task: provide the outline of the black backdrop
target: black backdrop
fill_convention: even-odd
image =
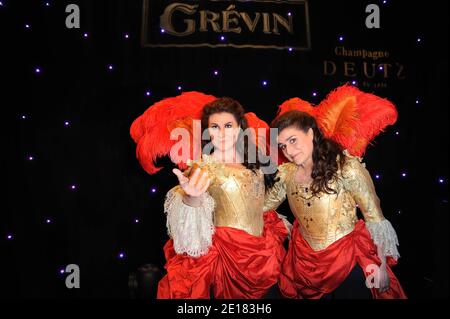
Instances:
[[[393,224],[399,234],[401,259],[396,271],[410,298],[448,297],[448,1],[429,1],[420,5],[405,1],[313,1],[309,3],[312,50],[293,52],[286,50],[215,48],[142,48],[140,44],[142,1],[1,1],[0,10],[1,56],[0,64],[2,80],[0,102],[2,111],[1,140],[2,196],[0,232],[2,294],[11,297],[128,297],[128,274],[144,263],[164,264],[162,248],[167,238],[163,208],[164,195],[177,181],[170,171],[171,163],[164,159],[158,161],[167,167],[155,176],[147,176],[135,158],[135,146],[129,135],[129,128],[133,120],[152,104],[163,98],[179,94],[178,85],[184,91],[197,90],[217,96],[231,96],[268,122],[274,117],[278,105],[288,98],[299,97],[318,104],[331,89],[347,81],[383,83],[379,89],[373,86],[360,88],[391,99],[398,107],[399,119],[395,126],[388,128],[366,152],[365,161],[370,172],[381,175],[375,182],[385,215]],[[388,63],[400,63],[404,68],[404,79],[376,77],[368,80],[361,72],[361,59],[336,57],[332,50],[340,45],[371,50],[388,50],[391,55]],[[357,62],[358,77],[347,77],[339,70],[335,76],[323,75],[323,60],[333,60],[340,70],[346,60]],[[81,268],[81,288],[68,290],[60,270],[72,262]],[[379,3],[381,10],[381,29],[367,29],[364,25],[366,4]],[[81,11],[81,29],[65,28],[65,6],[70,3],[79,4]],[[285,204],[280,210],[292,218]]]

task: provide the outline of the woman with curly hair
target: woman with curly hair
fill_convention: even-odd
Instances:
[[[274,176],[264,173],[259,151],[252,160],[251,150],[256,151],[256,146],[243,134],[248,127],[243,107],[236,101],[230,98],[219,98],[205,105],[201,117],[201,126],[206,138],[203,146],[201,159],[190,163],[190,169],[183,173],[177,169],[172,170],[179,180],[179,185],[170,190],[166,196],[165,207],[168,231],[171,238],[164,247],[167,274],[159,283],[158,298],[262,298],[268,293],[270,288],[277,284],[285,251],[283,243],[288,234],[288,224],[273,211],[263,211],[266,190],[273,186]]]
[[[370,175],[358,158],[352,156],[337,143],[330,139],[324,137],[314,117],[304,112],[293,110],[280,115],[271,126],[278,129],[278,147],[289,161],[279,166],[278,180],[267,196],[264,209],[275,209],[287,198],[291,209],[296,218],[287,255],[283,263],[279,285],[283,296],[292,298],[406,298],[401,286],[390,267],[399,257],[397,235],[389,221],[384,218]],[[366,222],[357,219],[357,206],[361,211]]]

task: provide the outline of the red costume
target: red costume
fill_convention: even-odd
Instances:
[[[386,100],[360,91],[356,87],[344,86],[334,90],[318,107],[313,107],[308,103],[299,99],[291,99],[280,106],[279,117],[287,111],[296,110],[308,113],[313,116],[324,135],[344,146],[345,163],[341,168],[340,154],[336,160],[339,166],[335,178],[328,181],[328,185],[335,193],[322,192],[313,195],[310,184],[301,184],[294,179],[298,166],[294,163],[285,163],[279,166],[279,180],[266,196],[265,209],[276,209],[287,197],[292,212],[296,218],[287,255],[283,264],[279,290],[288,298],[319,298],[331,293],[341,285],[356,265],[360,266],[366,277],[373,278],[377,274],[385,274],[379,255],[386,259],[386,273],[390,280],[389,290],[381,294],[376,288],[371,288],[372,296],[376,298],[406,298],[405,293],[390,267],[396,264],[399,254],[397,249],[398,241],[396,233],[389,221],[383,215],[378,198],[371,178],[360,158],[370,141],[387,125],[395,123],[397,116],[397,112],[393,104]],[[361,210],[366,223],[357,218],[357,207]]]
[[[159,283],[158,298],[208,298],[212,295],[216,298],[261,298],[277,283],[285,253],[283,242],[287,236],[290,224],[273,211],[263,212],[265,190],[264,175],[261,170],[231,167],[216,161],[211,156],[203,155],[200,159],[199,144],[195,139],[196,129],[193,119],[199,120],[203,106],[215,98],[196,92],[188,92],[174,98],[169,98],[155,104],[134,122],[131,128],[131,134],[137,145],[137,156],[145,170],[152,175],[158,171],[153,162],[158,156],[167,155],[182,168],[196,164],[208,172],[211,182],[200,207],[192,207],[183,203],[184,192],[179,185],[168,192],[164,205],[167,216],[167,226],[170,239],[164,247],[167,274]],[[171,129],[184,128],[188,133],[189,139],[180,142],[185,145],[189,144],[190,154],[185,154],[177,160],[178,153],[171,153],[171,149],[178,141],[170,139]],[[246,113],[249,126],[255,129],[262,127],[268,129],[267,123],[258,119],[253,113]],[[259,138],[255,135],[255,144]]]

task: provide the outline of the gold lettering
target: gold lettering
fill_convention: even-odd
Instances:
[[[247,13],[245,12],[240,12],[240,15],[250,31],[253,33],[255,29],[260,17],[260,13],[258,11],[255,15],[253,22]]]
[[[346,48],[342,46],[338,46],[337,48],[336,46],[334,52],[336,56],[353,57],[358,57],[364,59],[369,58],[374,60],[375,61],[381,58],[388,58],[389,56],[389,52],[387,51],[368,51],[364,49],[363,50],[359,49],[346,49]]]
[[[344,62],[344,75],[347,76],[354,77],[357,75],[354,72],[355,63],[351,62]],[[351,75],[350,72],[353,72]]]
[[[368,63],[366,62],[364,62],[363,67],[365,76],[368,78],[374,78],[376,74],[375,75],[376,69],[376,65],[373,63],[371,64],[372,68],[372,73],[373,74],[369,75],[367,67]]]
[[[263,32],[266,34],[271,34],[270,29],[270,23],[269,14],[267,13],[263,13]]]
[[[334,75],[336,72],[336,64],[332,61],[324,61],[324,75]],[[328,65],[331,65],[332,69],[332,70],[330,73],[328,70]]]
[[[391,64],[385,63],[384,64],[380,64],[380,66],[382,66],[384,73],[384,78],[388,78],[389,77],[388,72],[388,68],[392,66]]]
[[[402,80],[405,79],[405,75],[403,74],[404,68],[404,66],[398,63],[397,64],[398,67],[397,78]]]
[[[175,11],[179,11],[188,15],[194,15],[198,6],[199,5],[191,5],[176,3],[174,3],[168,6],[167,6],[163,13],[160,17],[160,26],[169,34],[176,36],[184,36],[192,34],[195,32],[195,21],[191,19],[183,19],[187,26],[184,32],[180,32],[176,31],[172,23],[172,17]]]
[[[278,35],[280,34],[278,30],[278,23],[282,25],[289,33],[293,33],[293,29],[292,16],[288,16],[288,20],[285,19],[281,16],[275,13],[273,13],[274,23],[273,33]]]
[[[217,21],[219,20],[220,16],[218,13],[212,12],[208,10],[204,10],[200,11],[200,27],[199,31],[203,32],[207,32],[208,30],[208,23],[211,25],[212,29],[216,32],[221,32],[220,26],[218,22]]]
[[[213,32],[217,33],[226,32],[231,32],[241,34],[243,31],[253,33],[259,28],[264,34],[268,34],[280,35],[280,33],[287,32],[294,35],[294,20],[292,15],[285,16],[279,13],[271,12],[238,12],[234,4],[229,5],[225,10],[218,12],[208,10],[204,8],[199,9],[200,4],[187,4],[178,2],[167,5],[160,17],[160,26],[167,34],[179,37],[187,36],[199,32]]]
[[[241,32],[241,27],[236,27],[230,28],[230,24],[233,24],[238,25],[239,21],[236,17],[234,18],[229,18],[233,15],[237,15],[239,18],[239,13],[236,11],[234,11],[235,7],[234,5],[230,5],[227,9],[227,11],[223,11],[222,13],[223,17],[223,31],[226,32],[234,32],[240,34]]]

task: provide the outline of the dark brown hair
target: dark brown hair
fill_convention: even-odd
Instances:
[[[306,133],[311,128],[314,134],[313,141],[313,150],[312,154],[313,166],[311,176],[313,180],[311,187],[312,195],[317,195],[322,192],[332,194],[337,192],[329,186],[329,183],[337,178],[337,174],[339,167],[343,167],[345,161],[345,157],[342,146],[336,142],[324,136],[317,124],[315,118],[307,113],[295,110],[292,110],[285,113],[275,119],[271,126],[278,129],[278,134],[283,130],[290,127],[294,127]],[[336,160],[339,155],[339,161]]]
[[[239,102],[229,97],[221,97],[205,105],[202,111],[201,122],[202,132],[205,132],[207,140],[202,140],[202,148],[204,151],[204,147],[209,141],[210,137],[208,131],[209,117],[214,114],[219,113],[228,113],[233,115],[237,123],[241,129],[238,136],[236,150],[243,159],[244,163],[242,164],[247,168],[255,172],[263,166],[273,165],[270,157],[266,157],[261,153],[259,149],[243,132],[249,127],[245,114],[245,110]],[[266,189],[266,191],[275,184],[275,173],[271,174],[264,174],[264,178]],[[250,147],[257,150],[256,159],[256,163],[250,163],[249,158],[248,151]],[[265,159],[262,163],[261,160],[264,156]],[[242,149],[242,144],[245,147]]]

